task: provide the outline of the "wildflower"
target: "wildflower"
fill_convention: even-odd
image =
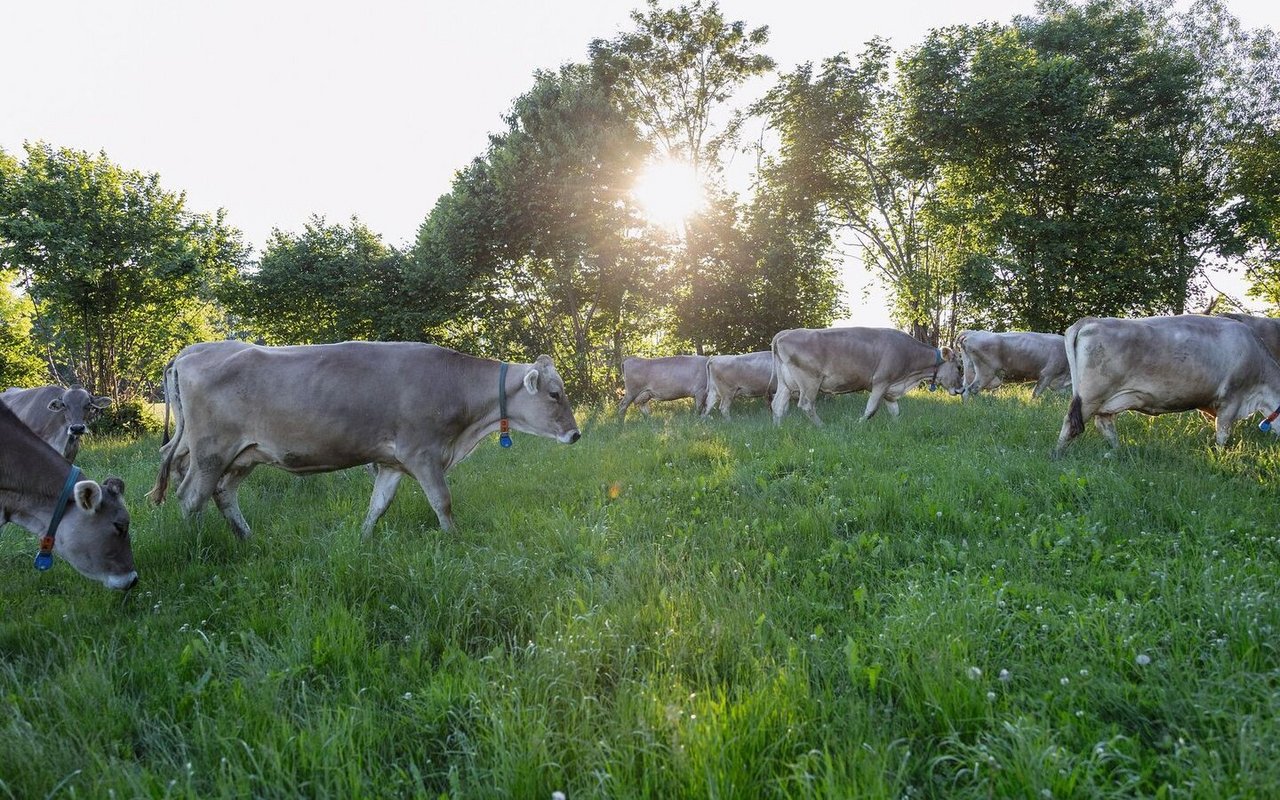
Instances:
[[[1065,677],[1060,678],[1060,684],[1064,686],[1068,685],[1070,681],[1069,677],[1063,676]]]
[[[986,695],[988,701],[991,702],[996,699],[996,694],[992,691],[988,691]]]
[[[1137,665],[1141,666],[1145,666],[1151,664],[1151,660],[1150,656],[1144,653],[1136,655],[1135,661]]]
[[[975,666],[968,667],[968,677],[972,680],[976,680],[980,679],[982,675],[982,671],[979,667]]]
[[[1006,683],[1011,680],[1011,674],[1008,669],[1001,669],[998,676],[999,680]]]
[[[402,699],[406,700],[411,700],[413,696],[411,692],[406,692],[402,695]]]
[[[564,792],[556,790],[558,791],[552,791],[551,800],[566,800],[566,796]]]

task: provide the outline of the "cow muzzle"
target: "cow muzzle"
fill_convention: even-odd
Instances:
[[[131,590],[138,582],[138,574],[135,570],[123,575],[109,575],[102,580],[103,584],[108,588],[123,591]]]
[[[575,429],[560,435],[558,438],[561,443],[572,444],[579,440],[581,437],[580,430]]]
[[[87,431],[87,426],[83,424],[76,424],[68,427],[68,434],[73,437],[78,437],[83,435]]]

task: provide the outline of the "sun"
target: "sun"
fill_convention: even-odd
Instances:
[[[694,167],[686,161],[670,158],[665,158],[650,163],[638,178],[632,192],[649,222],[655,225],[671,230],[678,230],[686,220],[704,207],[707,199],[705,187]]]

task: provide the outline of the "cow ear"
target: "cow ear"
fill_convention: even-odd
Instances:
[[[540,368],[544,368],[554,366],[550,356],[545,354],[540,354],[535,360],[534,364]]]
[[[102,486],[91,480],[84,480],[76,483],[73,493],[77,505],[84,510],[90,512],[96,512],[102,503],[103,493]]]
[[[121,478],[113,476],[109,476],[103,481],[102,485],[109,493],[119,497],[123,497],[125,489],[125,484]]]
[[[63,411],[66,407],[62,400],[59,398],[55,398],[49,402],[48,409],[56,412]]]
[[[940,350],[943,360],[950,360],[953,354],[952,348],[946,346],[942,346]]]
[[[112,405],[113,402],[111,398],[104,396],[98,396],[92,398],[91,402],[92,406],[98,409],[104,409]]]
[[[530,369],[526,374],[523,380],[523,383],[526,391],[531,394],[537,394],[540,377],[540,370],[536,367]]]

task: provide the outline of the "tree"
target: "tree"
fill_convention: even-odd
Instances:
[[[717,2],[704,5],[701,0],[669,10],[660,9],[657,0],[648,0],[647,12],[633,11],[630,16],[636,28],[611,40],[594,39],[589,48],[590,60],[599,80],[619,101],[625,115],[639,125],[646,138],[666,156],[687,159],[700,175],[720,169],[722,150],[733,141],[742,119],[738,113],[725,115],[722,107],[748,78],[766,73],[774,67],[773,60],[759,51],[768,41],[767,25],[748,31],[743,21],[726,22]]]
[[[1155,11],[1141,5],[1101,0],[1078,6],[1046,2],[1039,17],[1017,19],[1013,25],[936,30],[903,60],[907,104],[905,134],[924,161],[938,165],[943,204],[936,217],[950,240],[974,248],[951,256],[964,271],[963,284],[973,299],[994,300],[1000,320],[979,312],[977,322],[1042,330],[1062,330],[1080,316],[1178,313],[1198,291],[1200,232],[1213,230],[1215,191],[1185,140],[1204,107],[1197,94],[1198,66],[1193,55],[1156,37]]]
[[[812,215],[825,230],[851,232],[859,247],[864,264],[881,278],[893,301],[893,317],[921,340],[936,345],[954,290],[954,274],[927,231],[925,212],[936,186],[936,170],[915,158],[911,149],[902,147],[896,134],[903,100],[890,82],[890,48],[884,40],[874,38],[854,62],[842,53],[823,62],[819,70],[806,63],[784,77],[755,108],[765,115],[780,141],[779,154],[765,163],[764,178],[789,205]]]
[[[77,380],[93,391],[120,399],[137,396],[156,381],[167,358],[188,342],[209,336],[215,314],[211,302],[214,287],[234,276],[236,267],[248,255],[238,232],[227,226],[221,213],[214,216],[192,214],[185,209],[185,197],[162,189],[158,175],[123,169],[101,154],[95,155],[39,143],[26,145],[26,161],[16,170],[4,170],[0,195],[0,264],[16,271],[33,304],[36,335],[49,347],[65,381]]]
[[[384,243],[379,236],[353,216],[348,226],[327,224],[323,217],[313,216],[299,235],[274,228],[255,270],[246,272],[242,281],[223,294],[229,310],[239,318],[248,332],[273,344],[303,344],[358,340],[404,340],[414,305],[405,292],[405,256]]]
[[[469,295],[465,319],[443,326],[446,332],[470,342],[474,351],[498,357],[530,358],[541,352],[552,354],[571,389],[580,395],[600,394],[608,385],[622,353],[641,332],[661,273],[654,265],[649,241],[634,234],[641,226],[627,191],[649,150],[592,71],[581,65],[567,65],[556,72],[537,72],[533,88],[515,101],[504,132],[491,138],[489,150],[456,177],[450,194],[440,200],[420,229],[413,256],[417,278],[449,289],[455,298],[464,285]]]
[[[17,275],[13,272],[0,270],[0,391],[7,387],[16,386],[24,387],[38,385],[47,379],[48,368],[41,359],[31,335],[31,304],[29,298],[12,290]]]

